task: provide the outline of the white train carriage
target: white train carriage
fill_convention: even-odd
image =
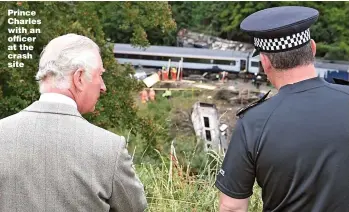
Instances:
[[[148,68],[160,68],[164,66],[167,67],[169,59],[171,62],[171,66],[178,67],[179,60],[183,59],[183,63],[182,66],[184,70],[196,70],[214,72],[226,71],[232,73],[238,73],[246,68],[247,61],[250,57],[250,53],[233,51],[214,50],[208,49],[202,49],[178,47],[156,46],[151,46],[147,48],[142,48],[134,47],[129,44],[115,44],[113,52],[115,57],[119,63],[124,64],[129,63],[135,66],[140,66]],[[252,60],[247,69],[248,72],[255,73],[259,72],[259,59],[257,58]]]
[[[322,77],[323,78],[327,81],[332,83],[334,82],[333,78],[343,79],[348,81],[349,79],[349,62],[343,61],[329,61],[316,59],[314,66],[315,65],[318,76]]]
[[[198,71],[202,73],[207,72],[211,72],[215,73],[223,71],[237,74],[244,70],[251,75],[257,73],[264,72],[260,64],[260,56],[252,57],[250,52],[228,51],[207,49],[163,46],[150,46],[146,48],[142,48],[134,47],[129,44],[122,44],[118,43],[114,45],[113,53],[116,59],[119,63],[124,64],[128,63],[134,66],[141,66],[145,68],[153,68],[160,69],[168,66],[170,60],[171,62],[170,67],[178,67],[180,59],[184,59],[182,65],[184,72]],[[333,82],[332,78],[337,78],[349,80],[349,62],[341,61],[328,61],[316,59],[315,65],[318,76],[325,78],[328,82]]]

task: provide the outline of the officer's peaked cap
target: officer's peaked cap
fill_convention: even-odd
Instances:
[[[311,40],[310,35],[310,26],[318,20],[319,12],[315,9],[307,7],[295,6],[283,6],[281,7],[277,7],[265,9],[254,13],[245,18],[240,25],[241,30],[253,37],[254,41],[255,51],[253,57],[261,52],[280,52],[287,51],[298,48],[305,45]]]

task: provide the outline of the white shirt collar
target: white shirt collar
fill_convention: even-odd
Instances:
[[[65,104],[70,105],[76,108],[77,110],[77,105],[75,101],[69,97],[61,94],[55,93],[45,93],[41,94],[39,101],[46,102],[62,103]]]

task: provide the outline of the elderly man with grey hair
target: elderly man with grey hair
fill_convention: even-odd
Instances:
[[[132,159],[127,151],[124,137],[119,136],[89,123],[80,115],[93,111],[101,92],[106,92],[106,87],[102,78],[104,70],[98,46],[89,38],[73,34],[68,34],[56,38],[49,42],[42,53],[38,71],[36,77],[39,81],[41,98],[22,111],[0,121],[0,211],[81,211],[102,212],[106,211],[135,212],[144,211],[147,205],[143,186],[132,167]]]

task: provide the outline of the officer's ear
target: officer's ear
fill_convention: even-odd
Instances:
[[[316,44],[314,40],[312,38],[311,41],[310,41],[313,54],[314,58],[316,54]]]
[[[268,74],[273,67],[272,66],[270,60],[265,54],[261,53],[260,54],[260,60],[265,73]]]

